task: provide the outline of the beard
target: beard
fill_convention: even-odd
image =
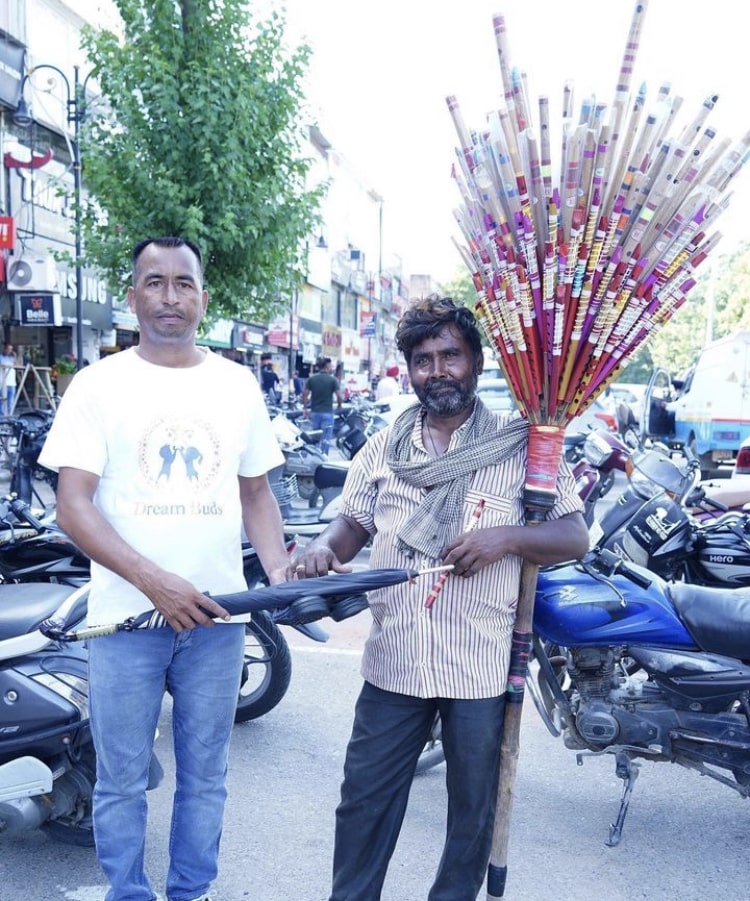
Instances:
[[[463,411],[474,402],[478,377],[476,374],[463,381],[448,379],[435,379],[420,386],[414,385],[414,391],[421,404],[430,412],[439,417],[449,417],[457,415]]]

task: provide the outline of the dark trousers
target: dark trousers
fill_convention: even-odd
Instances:
[[[497,790],[497,779],[504,708],[504,696],[480,700],[424,699],[387,692],[365,683],[356,705],[352,735],[347,750],[340,804],[337,808],[331,901],[379,901],[386,871],[400,832],[417,761],[437,712],[441,716],[448,800],[446,840],[436,876],[427,901],[475,901],[481,888],[489,861]]]

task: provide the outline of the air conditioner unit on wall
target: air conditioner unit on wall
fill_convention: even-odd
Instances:
[[[22,257],[10,260],[8,266],[7,291],[12,292],[53,292],[57,290],[57,274],[54,259],[50,256],[45,257]]]

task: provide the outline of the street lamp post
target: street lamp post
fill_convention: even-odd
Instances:
[[[82,167],[80,144],[80,126],[86,114],[85,87],[93,72],[90,72],[81,83],[80,78],[79,66],[74,66],[74,79],[72,92],[69,78],[56,66],[44,63],[33,67],[22,79],[19,102],[13,118],[14,123],[27,128],[33,121],[32,113],[23,96],[23,90],[31,75],[37,70],[46,69],[54,71],[62,78],[66,91],[67,123],[73,125],[72,157],[74,188],[75,270],[76,288],[75,306],[76,312],[76,365],[79,370],[83,364],[83,317],[82,238],[81,207]]]
[[[298,315],[298,288],[295,286],[292,294],[290,308],[289,335],[288,381],[290,394],[293,390],[293,382],[297,351],[297,346],[295,342],[295,320]]]

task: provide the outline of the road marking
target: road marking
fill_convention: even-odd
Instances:
[[[330,647],[313,647],[293,644],[289,644],[290,649],[296,652],[302,652],[314,654],[342,655],[355,656],[361,656],[363,652],[362,649],[354,649]]]

